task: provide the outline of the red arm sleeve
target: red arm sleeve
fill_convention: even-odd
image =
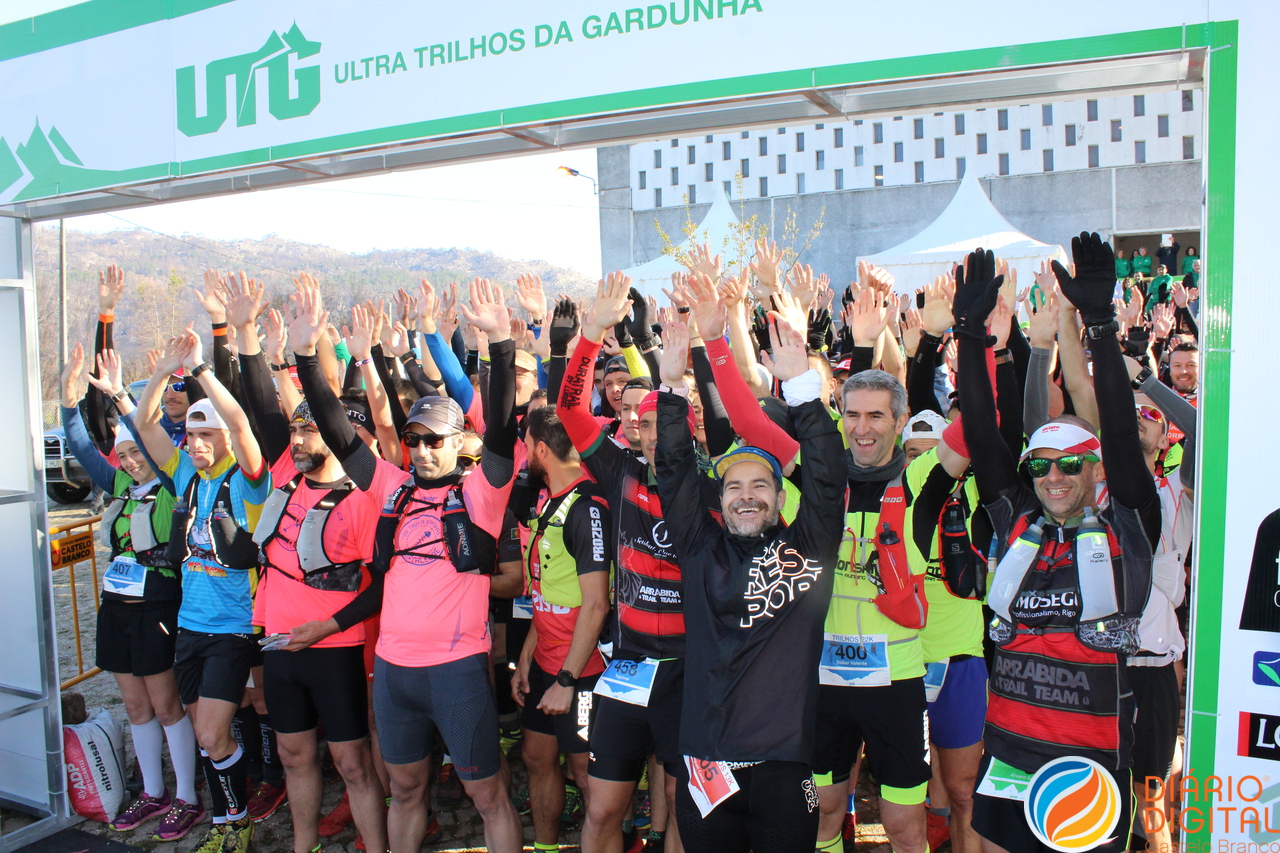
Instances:
[[[765,415],[733,361],[729,345],[722,337],[706,341],[706,349],[718,389],[730,422],[737,433],[745,442],[769,452],[784,466],[795,460],[800,448],[799,443],[788,435]]]
[[[568,361],[557,404],[557,412],[576,449],[585,455],[601,438],[602,433],[590,409],[590,393],[594,376],[594,367],[601,347],[600,343],[580,338]]]

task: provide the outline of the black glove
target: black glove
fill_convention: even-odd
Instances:
[[[839,335],[839,343],[837,353],[841,358],[851,355],[854,347],[851,329],[850,325],[846,325],[841,328]]]
[[[1076,273],[1074,277],[1056,260],[1051,263],[1062,293],[1079,312],[1085,327],[1105,324],[1115,319],[1113,297],[1115,286],[1114,254],[1109,243],[1102,240],[1097,233],[1082,232],[1078,237],[1072,237],[1072,252]]]
[[[952,306],[955,319],[955,330],[957,334],[988,343],[987,320],[998,301],[1000,287],[1003,282],[1003,276],[997,276],[995,257],[992,251],[979,248],[969,255],[967,264],[959,267],[956,273],[956,288]]]
[[[924,308],[926,303],[926,295],[923,290],[916,293],[916,307],[918,310]]]
[[[1141,359],[1146,355],[1150,340],[1150,330],[1140,327],[1135,327],[1130,329],[1123,345],[1124,353],[1136,359]]]
[[[643,352],[654,347],[656,343],[649,321],[648,314],[649,307],[646,298],[633,286],[628,294],[631,301],[631,319],[623,321],[628,329],[630,338],[634,340],[635,345]]]
[[[757,305],[753,312],[751,328],[751,333],[755,341],[757,350],[761,352],[771,352],[771,344],[768,329],[767,315],[762,305]]]
[[[825,308],[809,311],[808,318],[807,346],[811,352],[818,352],[829,351],[833,342],[832,321],[830,311]]]
[[[568,346],[578,332],[580,328],[576,303],[570,297],[562,297],[554,306],[550,327],[548,331],[549,337],[550,352],[552,357],[564,357],[568,355]]]
[[[842,307],[844,307],[855,301],[855,296],[853,295],[852,286],[848,286],[841,295]]]
[[[634,344],[630,331],[627,326],[627,322],[625,319],[614,326],[614,332],[619,348],[626,348]]]

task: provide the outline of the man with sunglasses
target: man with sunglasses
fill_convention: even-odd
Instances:
[[[1124,656],[1138,651],[1138,622],[1150,593],[1153,552],[1160,535],[1161,507],[1154,482],[1144,460],[1131,387],[1119,344],[1113,306],[1114,258],[1110,246],[1096,234],[1083,233],[1072,241],[1075,276],[1055,261],[1053,267],[1063,295],[1080,311],[1091,353],[1101,435],[1074,415],[1056,418],[1033,432],[1019,466],[1000,435],[994,395],[987,369],[987,320],[998,300],[1000,283],[989,251],[983,275],[958,278],[954,301],[964,430],[981,499],[996,532],[999,558],[987,603],[996,614],[987,627],[995,649],[984,738],[986,751],[974,800],[973,824],[987,850],[1048,851],[1024,820],[1024,804],[1001,779],[1028,778],[1049,761],[1084,756],[1109,770],[1122,793],[1129,789],[1134,705],[1124,677]],[[1127,849],[1128,832],[1123,829],[1096,849],[1110,853]],[[1097,488],[1105,476],[1109,490],[1109,505],[1097,512]],[[1129,797],[1121,794],[1120,828],[1129,826]]]

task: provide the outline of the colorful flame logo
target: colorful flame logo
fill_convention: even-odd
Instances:
[[[1031,778],[1024,803],[1026,820],[1034,833],[1042,842],[1055,850],[1070,853],[1091,850],[1109,839],[1119,819],[1121,808],[1121,794],[1115,780],[1105,768],[1092,760],[1076,757],[1055,759],[1041,767]]]

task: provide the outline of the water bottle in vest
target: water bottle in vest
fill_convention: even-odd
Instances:
[[[451,489],[446,497],[441,516],[441,523],[449,554],[458,573],[493,574],[497,565],[486,566],[481,559],[474,533],[465,505],[456,489]]]
[[[963,508],[959,500],[953,499],[947,501],[940,524],[940,560],[945,581],[952,594],[966,598],[979,594],[981,579],[977,576],[974,556],[965,522]]]
[[[1085,518],[1077,530],[1075,545],[1078,580],[1082,601],[1081,621],[1089,621],[1112,616],[1118,611],[1115,587],[1115,579],[1107,531],[1091,511],[1087,511]]]
[[[170,564],[177,566],[181,564],[187,555],[187,536],[190,520],[190,509],[186,496],[182,494],[177,496],[173,511],[173,518],[171,526],[171,535],[166,550],[166,557]]]
[[[1025,572],[1016,567],[1029,566],[1041,548],[1043,533],[1041,525],[1032,524],[1021,534],[998,565],[988,596],[988,606],[996,613],[1010,621],[1010,607],[1021,585]],[[1000,572],[1002,567],[1006,568],[1006,572]]]

